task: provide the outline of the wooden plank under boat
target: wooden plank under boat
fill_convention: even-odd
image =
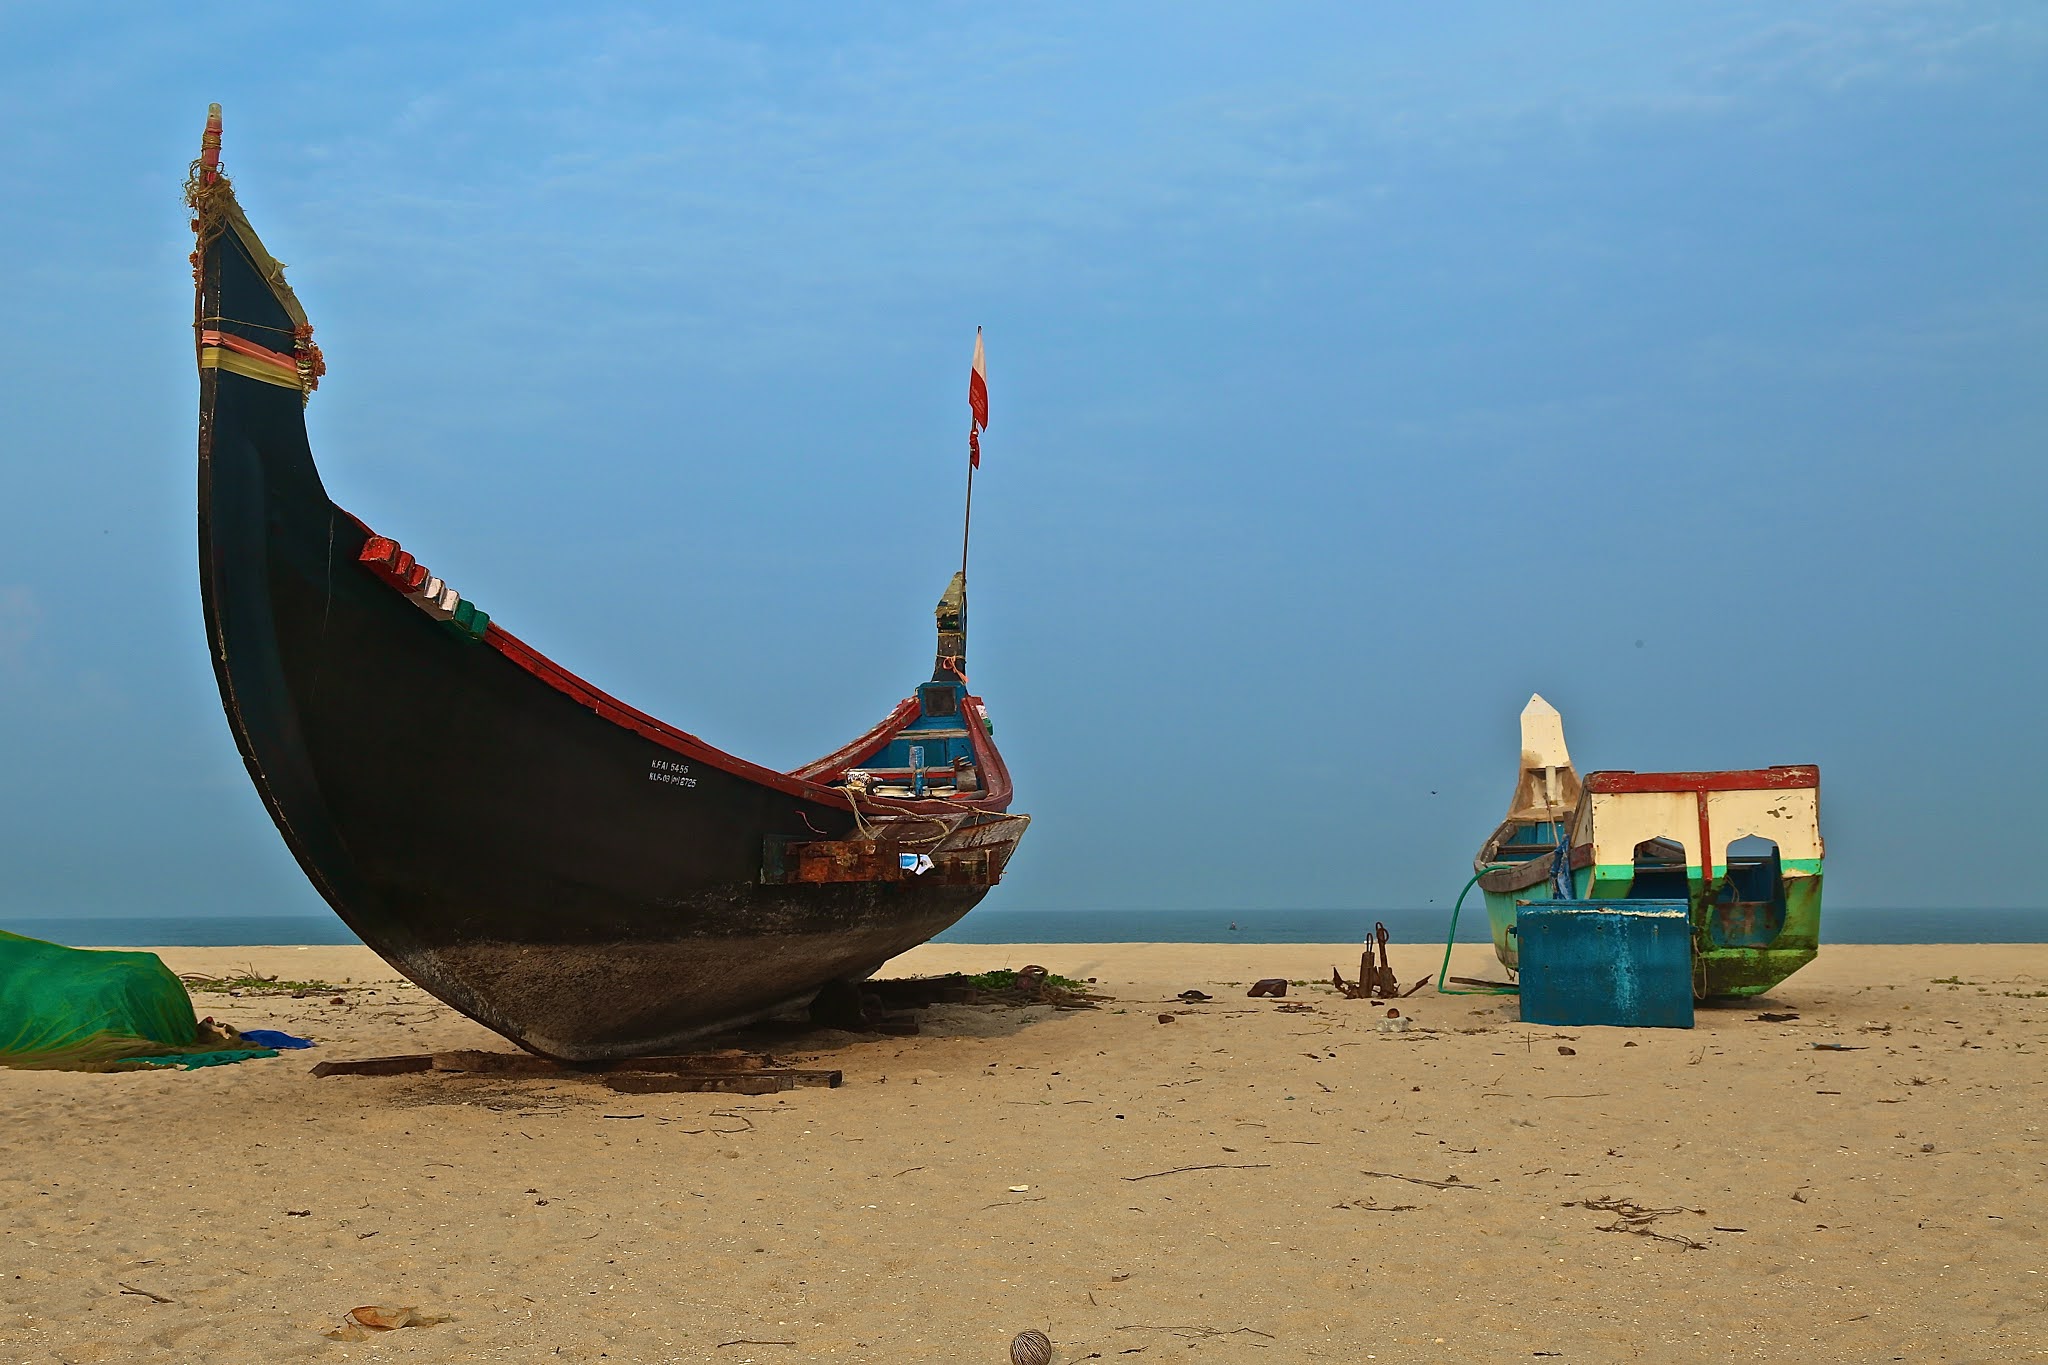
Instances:
[[[309,880],[344,922],[398,971],[455,1008],[534,1052],[573,1061],[659,1053],[700,1034],[804,1002],[830,982],[859,978],[960,919],[999,879],[1029,820],[1008,813],[1013,788],[982,701],[965,686],[965,580],[957,574],[940,604],[934,676],[862,738],[791,774],[756,766],[616,700],[526,645],[401,547],[329,501],[310,451],[303,410],[325,367],[305,313],[220,172],[218,105],[190,179],[200,395],[198,486],[200,573],[206,631],[225,712],[256,789]]]

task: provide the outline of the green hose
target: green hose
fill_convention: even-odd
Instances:
[[[1459,915],[1465,897],[1478,881],[1481,874],[1476,871],[1462,889],[1454,905],[1443,961],[1436,983],[1436,989],[1440,994],[1467,995],[1479,994],[1494,995],[1519,994],[1519,986],[1501,985],[1471,989],[1460,989],[1447,986],[1448,968]]]

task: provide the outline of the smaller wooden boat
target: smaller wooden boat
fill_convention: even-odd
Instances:
[[[1561,898],[1683,901],[1689,908],[1695,995],[1700,998],[1754,996],[1782,982],[1817,955],[1824,848],[1819,827],[1819,771],[1812,764],[1728,771],[1666,772],[1601,771],[1580,780],[1572,771],[1557,711],[1535,696],[1523,714],[1523,768],[1509,816],[1481,848],[1473,868],[1485,897],[1497,955],[1512,972],[1519,966],[1512,930],[1517,903]]]
[[[1475,857],[1474,870],[1486,904],[1497,956],[1510,971],[1517,968],[1517,949],[1511,933],[1517,900],[1548,899],[1555,892],[1568,898],[1571,893],[1558,871],[1558,854],[1567,848],[1566,828],[1581,799],[1582,785],[1569,756],[1560,713],[1540,695],[1533,695],[1521,714],[1521,766],[1509,812]]]

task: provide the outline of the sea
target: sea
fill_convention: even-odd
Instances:
[[[1420,909],[1160,910],[979,909],[937,937],[936,942],[964,944],[1158,942],[1217,943],[1340,943],[1361,941],[1383,922],[1394,944],[1443,943],[1451,924],[1448,910],[1428,906]],[[237,916],[181,915],[58,918],[0,915],[0,930],[77,946],[350,945],[360,941],[332,916]],[[2048,909],[1857,909],[1828,907],[1823,913],[1824,944],[2048,943]],[[1486,915],[1467,905],[1456,928],[1459,942],[1487,942]]]

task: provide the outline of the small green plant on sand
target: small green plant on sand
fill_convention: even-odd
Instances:
[[[1002,992],[1016,987],[1018,976],[1016,970],[1004,968],[977,974],[966,975],[964,979],[967,984],[978,990],[989,992]],[[1079,991],[1086,983],[1051,973],[1042,978],[1045,984],[1060,990]]]
[[[283,980],[250,971],[240,975],[212,976],[201,974],[184,974],[179,977],[189,993],[240,993],[248,995],[296,995],[343,992],[354,988],[320,981]]]

